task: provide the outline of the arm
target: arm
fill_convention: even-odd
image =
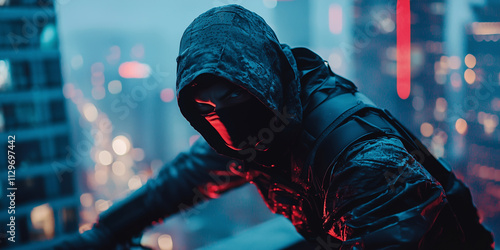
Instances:
[[[212,196],[207,196],[205,192],[200,191],[200,187],[209,183],[214,183],[227,189],[238,186],[245,183],[245,179],[233,176],[222,178],[214,173],[229,172],[227,168],[229,164],[236,161],[218,154],[201,138],[186,152],[181,153],[171,162],[162,167],[157,176],[149,180],[146,184],[126,198],[116,203],[100,215],[99,221],[92,229],[73,239],[61,244],[62,248],[75,247],[82,249],[88,248],[104,249],[109,248],[119,243],[123,243],[129,240],[154,222],[179,211],[186,209]]]
[[[442,186],[405,150],[402,144],[398,139],[383,137],[355,144],[347,153],[333,172],[325,203],[325,227],[330,235],[343,241],[342,249],[351,249],[355,246],[370,249],[443,249],[459,249],[462,232],[448,203]]]

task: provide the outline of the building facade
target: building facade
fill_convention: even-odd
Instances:
[[[78,208],[79,204],[78,187],[75,181],[74,165],[67,168],[56,168],[54,162],[62,162],[71,157],[69,148],[70,140],[70,132],[62,89],[62,77],[56,23],[56,15],[53,1],[21,0],[0,1],[0,139],[0,147],[4,149],[0,156],[1,166],[7,166],[0,169],[1,179],[0,219],[2,227],[0,234],[0,247],[11,247],[22,249],[47,246],[52,238],[78,230]],[[7,165],[8,159],[7,148],[15,153],[14,172],[8,172]],[[5,198],[13,191],[15,195],[14,205],[11,198]],[[9,232],[11,228],[8,224],[15,224],[14,234]]]

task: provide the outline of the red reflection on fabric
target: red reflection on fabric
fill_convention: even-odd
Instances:
[[[225,142],[228,147],[234,150],[239,150],[239,149],[233,146],[232,143],[231,138],[225,126],[221,121],[219,116],[215,113],[214,113],[207,116],[205,116],[205,118],[218,133],[222,138]]]

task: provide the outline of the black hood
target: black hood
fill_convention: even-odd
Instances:
[[[194,102],[186,90],[197,76],[204,74],[211,74],[228,79],[229,81],[242,87],[252,94],[274,113],[279,115],[288,114],[287,120],[288,128],[297,126],[302,120],[302,107],[300,99],[300,89],[299,74],[295,60],[289,46],[280,44],[274,32],[260,16],[238,5],[227,5],[213,8],[197,17],[188,27],[181,38],[179,54],[177,58],[177,79],[176,83],[178,104],[182,114],[218,153],[238,158],[238,152],[227,147],[215,129],[200,115],[194,111]]]

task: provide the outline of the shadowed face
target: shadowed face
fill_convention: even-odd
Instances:
[[[250,147],[254,147],[260,143],[259,139],[255,141],[249,140],[249,136],[256,137],[259,130],[268,125],[273,113],[255,97],[246,90],[222,77],[200,77],[194,81],[192,92],[196,110],[213,126],[228,147],[234,150],[241,150]],[[266,150],[261,144],[260,150]]]
[[[217,81],[206,84],[207,86],[196,88],[194,92],[193,91],[194,96],[193,96],[196,103],[196,108],[202,115],[206,115],[224,108],[233,106],[247,101],[253,98],[247,91],[240,87],[231,83],[223,81]]]

